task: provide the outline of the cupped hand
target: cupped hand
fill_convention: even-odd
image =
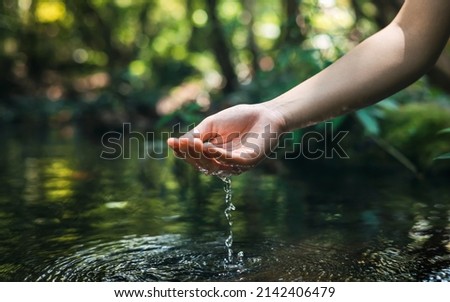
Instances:
[[[281,115],[277,112],[268,108],[263,104],[254,105],[238,105],[227,109],[208,117],[192,130],[179,138],[168,138],[168,144],[178,157],[182,158],[203,172],[221,176],[225,176],[241,173],[256,165],[271,153],[277,145],[284,126],[284,121]]]

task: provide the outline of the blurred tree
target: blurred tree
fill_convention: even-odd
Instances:
[[[281,45],[285,44],[292,45],[300,45],[305,40],[307,32],[306,24],[303,16],[300,10],[301,6],[301,0],[288,0],[286,1],[281,1],[283,6],[284,14],[284,21],[282,24],[281,33],[278,44]]]
[[[52,0],[3,0],[0,6],[0,121],[24,120],[39,111],[47,118],[62,109],[72,111],[79,117],[89,113],[90,118],[105,117],[118,122],[140,116],[144,119],[157,119],[155,106],[163,97],[187,83],[195,82],[204,98],[215,97],[210,110],[216,110],[233,103],[258,101],[274,97],[314,74],[351,48],[358,42],[389,22],[403,1],[369,0],[290,0],[282,1],[260,0],[86,0],[74,1]],[[447,49],[429,74],[433,83],[446,90],[450,91],[450,55]],[[196,94],[185,98],[187,102],[196,102]],[[197,107],[203,111],[209,106],[205,105]]]
[[[237,88],[237,76],[235,72],[234,67],[231,61],[230,54],[230,48],[226,39],[223,32],[222,26],[217,13],[217,0],[206,0],[206,10],[209,16],[208,20],[210,25],[210,37],[209,35],[212,50],[213,50],[215,57],[221,69],[226,82],[224,86],[224,92],[231,92]]]

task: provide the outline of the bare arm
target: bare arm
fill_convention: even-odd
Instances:
[[[359,108],[370,105],[400,90],[419,78],[433,65],[449,38],[450,30],[450,0],[406,0],[402,8],[392,23],[360,44],[346,55],[316,75],[271,101],[253,105],[241,105],[229,108],[205,119],[192,131],[179,139],[172,138],[168,140],[168,145],[179,155],[195,166],[210,173],[221,174],[236,174],[249,169],[264,159],[277,143],[277,139],[281,133],[314,124]]]
[[[283,130],[290,130],[307,126],[374,103],[400,90],[419,78],[434,64],[448,39],[450,32],[450,0],[407,0],[401,10],[392,23],[360,44],[346,55],[321,72],[282,95],[269,102],[264,103],[269,109],[279,113],[284,120]]]

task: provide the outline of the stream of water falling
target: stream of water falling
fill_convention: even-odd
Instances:
[[[228,236],[225,241],[225,245],[227,250],[227,258],[224,259],[224,268],[232,268],[238,266],[243,266],[243,257],[244,255],[242,251],[238,252],[236,262],[234,259],[232,247],[233,243],[233,233],[232,228],[233,222],[231,212],[236,209],[232,201],[231,177],[227,176],[228,177],[220,177],[224,184],[225,197],[225,201],[226,207],[224,211],[225,216],[228,222],[229,228],[229,232]]]

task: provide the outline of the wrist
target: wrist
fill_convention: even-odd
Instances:
[[[258,105],[266,116],[268,116],[271,121],[271,123],[275,128],[276,131],[280,133],[287,132],[291,130],[289,127],[288,123],[288,119],[281,106],[272,101],[268,101]]]

